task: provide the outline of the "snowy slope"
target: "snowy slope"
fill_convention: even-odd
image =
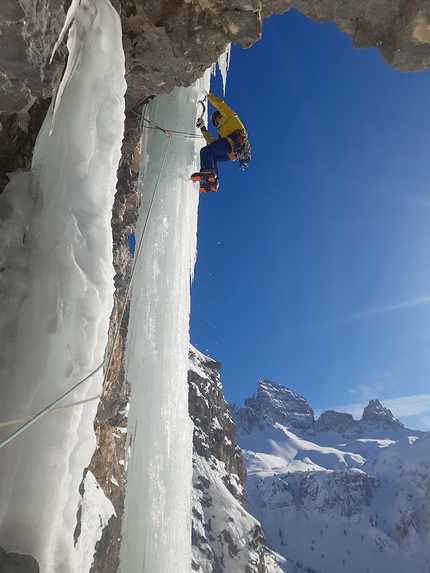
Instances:
[[[315,423],[312,410],[304,399],[274,382],[260,382],[258,394],[245,402],[245,407],[234,414],[238,429],[238,442],[243,451],[248,474],[246,492],[251,513],[260,521],[272,547],[300,570],[325,573],[401,573],[408,571],[428,573],[430,556],[430,477],[430,433],[407,429],[376,401],[371,401],[360,422],[345,414],[326,412]]]
[[[220,364],[192,348],[190,352],[189,389],[189,407],[194,426],[192,513],[192,570],[204,573],[281,573],[278,563],[284,561],[269,550],[260,525],[249,513],[244,496],[243,482],[245,473],[240,450],[236,444],[235,427],[223,394],[219,373]]]

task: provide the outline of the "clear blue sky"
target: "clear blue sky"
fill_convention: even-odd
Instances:
[[[200,196],[197,268],[192,293],[191,342],[201,351],[224,363],[221,373],[227,401],[242,405],[245,398],[256,392],[258,379],[271,379],[304,396],[316,411],[335,408],[358,415],[353,406],[377,397],[410,427],[430,429],[430,73],[404,74],[385,65],[376,49],[355,50],[350,39],[332,24],[315,24],[295,11],[264,21],[263,38],[248,50],[233,46],[225,100],[238,114],[249,131],[253,160],[244,173],[235,164],[225,163],[220,166],[221,183],[218,193]],[[220,76],[214,79],[211,92],[222,96]]]

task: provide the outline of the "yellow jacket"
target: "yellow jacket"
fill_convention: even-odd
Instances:
[[[206,129],[202,129],[202,133],[207,143],[209,144],[219,138],[225,138],[236,130],[245,130],[244,126],[235,112],[225,104],[223,100],[209,93],[207,97],[209,101],[221,114],[220,122],[217,129],[218,133],[218,138],[214,138]]]

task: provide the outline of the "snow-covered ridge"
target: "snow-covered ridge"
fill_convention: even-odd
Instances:
[[[310,433],[315,432],[335,432],[358,436],[364,432],[374,429],[401,429],[405,426],[394,417],[389,409],[383,407],[378,400],[371,400],[364,410],[360,421],[355,421],[350,414],[331,411],[325,411],[316,422],[314,413],[305,398],[277,383],[267,380],[259,381],[257,394],[245,400],[244,406],[235,410],[235,420],[239,434],[248,434],[256,427],[262,428],[279,425],[286,428],[292,428],[298,430],[306,430]]]
[[[430,453],[430,433],[407,429],[377,400],[370,401],[360,421],[347,414],[328,411],[315,422],[312,410],[304,398],[276,383],[263,380],[256,395],[247,400],[244,409],[233,409],[233,417],[237,423],[237,442],[241,448],[247,471],[245,487],[247,506],[256,523],[260,523],[274,553],[275,562],[265,563],[263,571],[272,571],[276,566],[286,573],[402,573],[407,570],[428,573],[430,516]],[[190,355],[190,409],[195,425],[195,450],[193,458],[193,569],[209,573],[215,570],[232,572],[244,570],[250,545],[249,533],[252,520],[243,505],[238,505],[231,481],[219,447],[230,439],[230,427],[224,423],[220,404],[225,402],[218,370],[222,365],[192,348]],[[243,546],[237,542],[237,536],[249,539]],[[253,571],[258,562],[248,560],[248,567]],[[196,408],[192,405],[194,401],[201,404]]]
[[[238,429],[238,443],[242,449],[247,470],[246,494],[251,513],[260,521],[273,549],[286,558],[285,572],[300,571],[328,573],[347,571],[351,573],[403,573],[407,570],[427,573],[430,560],[430,433],[408,429],[375,399],[364,409],[362,420],[355,420],[349,415],[328,410],[314,423],[313,414],[305,399],[271,382],[260,383],[257,395],[246,401],[245,406],[234,413]]]

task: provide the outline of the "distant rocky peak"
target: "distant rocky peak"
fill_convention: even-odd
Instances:
[[[333,410],[329,410],[324,412],[323,412],[315,424],[315,429],[319,432],[336,432],[341,434],[355,432],[359,432],[359,423],[353,419],[352,415],[347,413],[340,413]]]
[[[361,421],[370,424],[379,428],[388,428],[399,429],[405,427],[399,420],[395,418],[390,410],[382,406],[378,399],[370,400],[368,405],[364,409]]]
[[[236,422],[242,431],[249,434],[253,428],[258,427],[272,426],[278,424],[287,428],[308,429],[312,427],[314,423],[314,413],[305,399],[294,392],[283,386],[274,382],[267,380],[263,380],[259,382],[257,395],[245,400],[244,408],[240,408],[235,414]]]

